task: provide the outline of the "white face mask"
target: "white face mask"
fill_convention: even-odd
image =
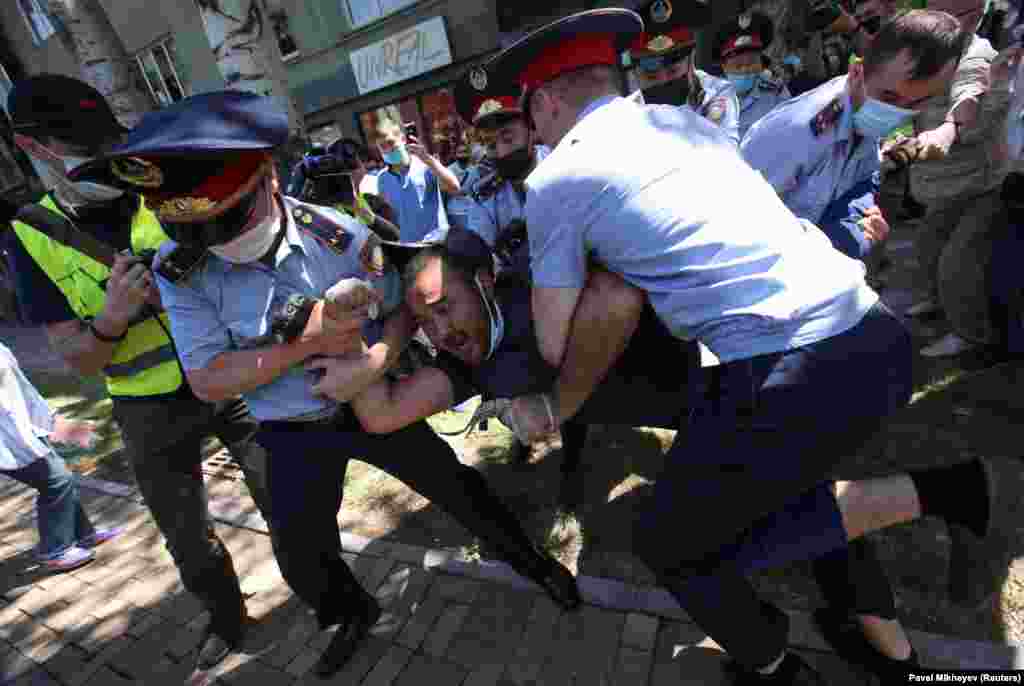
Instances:
[[[270,248],[277,236],[280,222],[280,215],[275,201],[272,212],[254,226],[231,241],[221,245],[211,246],[207,249],[218,257],[232,264],[245,264],[255,262],[264,256]]]
[[[66,175],[72,170],[92,159],[68,155],[59,155],[32,139],[21,138],[19,145],[27,154],[44,187],[55,195],[63,204],[72,208],[110,201],[123,195],[123,191],[112,187],[90,182],[71,182]]]
[[[501,342],[504,334],[504,320],[497,301],[491,302],[488,298],[478,276],[475,276],[474,279],[488,314],[490,326],[490,336],[489,349],[484,359],[490,359]]]

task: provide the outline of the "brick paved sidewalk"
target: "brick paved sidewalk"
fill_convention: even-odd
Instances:
[[[345,553],[365,588],[373,590],[386,610],[369,639],[345,669],[329,682],[306,674],[331,636],[317,632],[314,619],[283,584],[267,537],[245,508],[220,509],[219,515],[237,523],[220,525],[220,532],[233,553],[254,620],[242,650],[219,669],[218,684],[302,685],[327,684],[475,686],[725,684],[722,655],[664,594],[587,576],[580,579],[587,605],[578,613],[564,614],[533,586],[500,564],[462,562],[441,551],[344,536]],[[18,686],[98,686],[182,684],[188,672],[206,619],[197,601],[182,589],[170,558],[150,517],[129,488],[116,495],[95,490],[87,479],[82,490],[86,507],[98,525],[127,524],[128,534],[100,548],[97,561],[68,575],[40,576],[33,569],[31,549],[35,542],[33,492],[0,476],[0,684]],[[1024,651],[1007,646],[947,639],[917,632],[912,638],[929,666],[1001,668],[1024,667]],[[828,651],[805,615],[793,615],[792,644],[824,672],[830,684],[841,686],[865,682]]]

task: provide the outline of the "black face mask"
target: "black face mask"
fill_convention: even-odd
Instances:
[[[533,161],[533,154],[534,152],[532,144],[518,148],[506,156],[495,158],[494,163],[495,167],[503,178],[509,180],[518,180],[526,176],[529,171]]]
[[[682,106],[687,103],[690,89],[689,80],[685,77],[666,83],[658,84],[642,90],[645,103],[649,104],[660,105]]]

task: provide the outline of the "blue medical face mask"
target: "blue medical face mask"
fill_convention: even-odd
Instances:
[[[385,162],[390,165],[402,165],[406,163],[407,159],[407,153],[404,145],[398,145],[393,150],[383,154],[382,156]]]
[[[881,101],[868,96],[862,106],[853,113],[853,125],[856,131],[867,138],[876,139],[882,139],[895,129],[907,124],[918,112],[902,108]]]
[[[751,91],[755,87],[759,75],[755,73],[727,73],[726,77],[735,87],[738,94],[742,95]]]

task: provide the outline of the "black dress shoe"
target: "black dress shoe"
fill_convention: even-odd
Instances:
[[[314,673],[321,678],[329,678],[344,666],[355,653],[359,646],[380,617],[381,609],[375,598],[359,588],[359,595],[363,597],[357,603],[353,612],[343,619],[333,638],[314,667]]]
[[[765,675],[739,667],[736,663],[727,663],[727,670],[733,674],[733,683],[737,686],[828,686],[823,677],[795,653],[787,653],[782,663],[772,674]]]
[[[982,527],[946,520],[951,540],[947,590],[951,599],[958,605],[975,608],[980,607],[997,592],[998,561],[994,559],[990,549],[992,541],[992,523],[997,493],[997,479],[992,464],[984,459],[978,459],[975,466],[985,486],[986,514]],[[978,497],[971,494],[963,494],[967,497]]]
[[[546,571],[531,578],[546,591],[550,598],[564,610],[569,611],[577,610],[583,602],[578,588],[576,579],[566,567],[550,556],[546,556],[548,562]]]
[[[993,550],[992,541],[983,541],[961,526],[952,525],[948,527],[951,543],[949,573],[947,591],[950,599],[959,606],[968,609],[977,610],[991,601],[999,594],[1009,563],[1005,556]]]
[[[897,660],[878,651],[865,637],[860,624],[855,617],[844,611],[828,608],[821,608],[814,612],[813,619],[826,640],[840,657],[876,676],[882,685],[906,683],[907,670],[921,667],[916,652],[912,647],[910,655],[907,660]]]
[[[541,551],[535,546],[531,544],[529,548],[521,549],[514,554],[506,557],[506,561],[521,575],[533,581],[546,591],[551,599],[564,610],[571,611],[578,609],[583,602],[575,578],[569,570],[551,555]]]

